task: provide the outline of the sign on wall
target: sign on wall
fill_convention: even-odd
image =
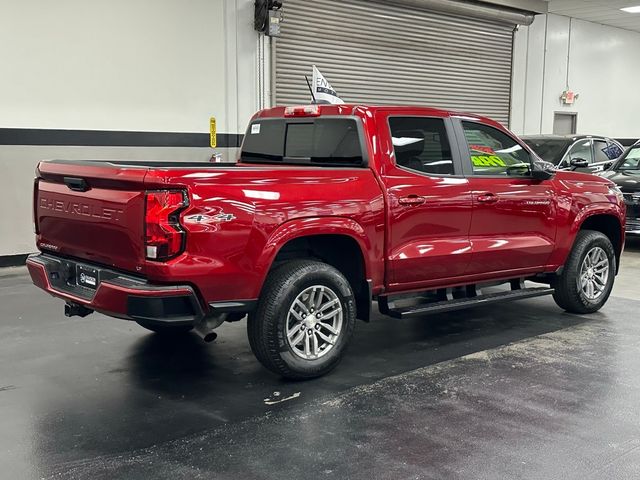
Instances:
[[[217,144],[216,120],[215,117],[210,117],[210,144],[211,148],[216,148]]]

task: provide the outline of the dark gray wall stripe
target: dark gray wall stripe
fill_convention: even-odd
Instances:
[[[13,128],[0,128],[0,145],[37,145],[60,146],[120,146],[143,147],[210,147],[209,133],[152,132],[120,131],[86,130],[27,129]],[[242,141],[243,134],[222,133],[217,135],[217,147],[222,148],[239,147]]]
[[[0,255],[0,268],[4,267],[8,267],[19,266],[24,265],[28,254],[20,254],[16,255]]]
[[[628,147],[636,143],[638,141],[637,137],[636,139],[626,138],[617,138],[616,140],[622,144],[623,146]]]

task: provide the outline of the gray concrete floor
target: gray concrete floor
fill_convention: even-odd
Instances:
[[[23,269],[6,269],[0,275],[0,479],[57,478],[185,478],[256,479],[279,478],[394,479],[451,478],[601,479],[640,478],[640,292],[640,241],[630,241],[612,299],[599,314],[583,317],[562,313],[548,297],[400,322],[377,315],[370,324],[358,323],[354,343],[337,371],[321,379],[299,383],[285,382],[265,372],[253,358],[245,336],[244,322],[222,326],[217,343],[206,346],[193,334],[171,343],[148,333],[135,324],[94,314],[84,319],[65,319],[61,303],[32,287]]]

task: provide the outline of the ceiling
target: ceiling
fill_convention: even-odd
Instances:
[[[640,5],[640,0],[549,0],[549,13],[557,14],[576,18],[621,28],[640,32],[640,13],[628,13],[620,10],[620,8]]]

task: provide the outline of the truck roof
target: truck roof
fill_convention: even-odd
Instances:
[[[292,108],[317,107],[319,112],[309,116],[350,115],[366,115],[365,112],[369,112],[372,114],[379,110],[389,111],[400,114],[414,114],[418,112],[423,115],[438,117],[443,117],[454,116],[490,124],[502,126],[499,123],[489,118],[474,114],[463,112],[416,105],[381,105],[347,104],[334,105],[326,104],[311,104],[307,105],[299,105]],[[263,118],[276,118],[285,117],[285,110],[292,107],[281,106],[278,106],[258,111],[252,119]]]

